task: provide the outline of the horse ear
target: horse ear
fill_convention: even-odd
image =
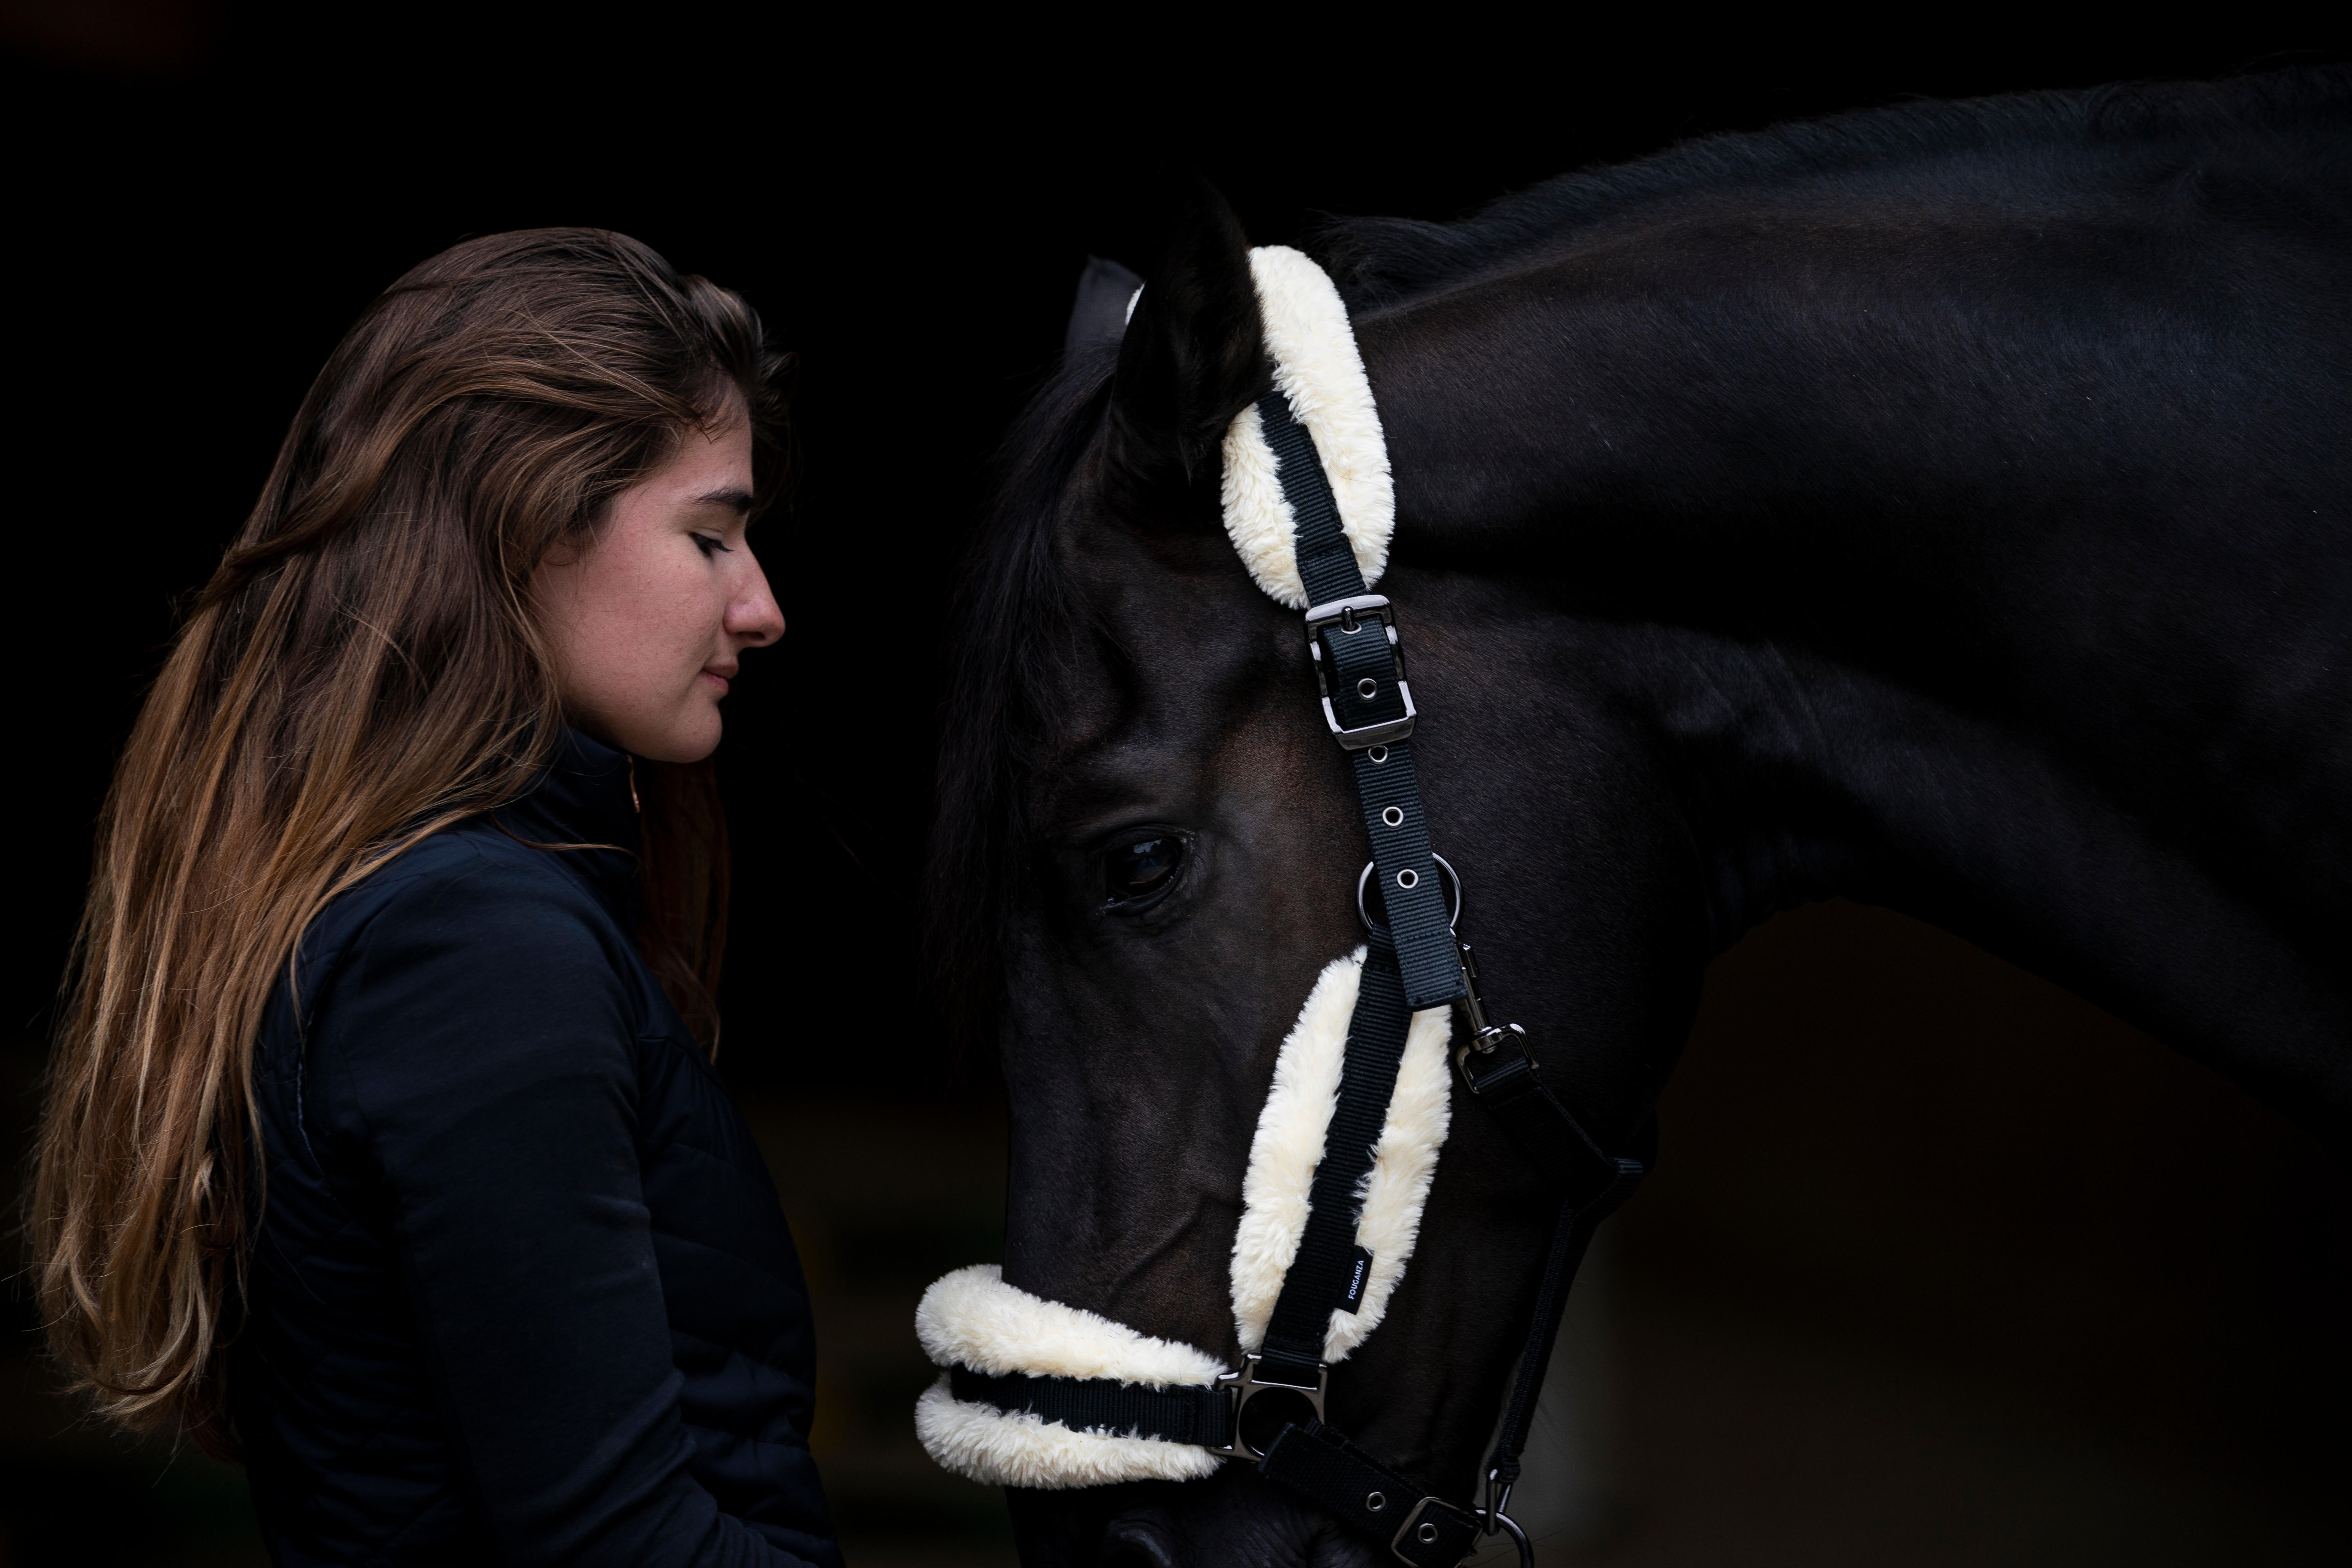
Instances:
[[[1189,182],[1171,226],[1165,259],[1142,289],[1122,340],[1110,405],[1113,462],[1131,479],[1150,487],[1191,484],[1205,474],[1214,475],[1223,436],[1232,419],[1261,394],[1265,380],[1262,331],[1245,235],[1233,208],[1213,186],[1198,179]]]
[[[1145,279],[1114,260],[1090,256],[1077,284],[1076,293],[1066,331],[1065,354],[1088,342],[1118,338],[1122,335],[1130,306]]]

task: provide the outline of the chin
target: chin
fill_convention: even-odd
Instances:
[[[723,733],[723,724],[714,708],[711,711],[642,736],[644,743],[628,745],[626,749],[647,761],[667,763],[684,764],[700,762],[715,752]]]

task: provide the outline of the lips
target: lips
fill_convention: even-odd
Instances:
[[[736,673],[739,667],[732,663],[705,667],[699,673],[714,685],[718,695],[724,696],[730,689],[730,679]]]

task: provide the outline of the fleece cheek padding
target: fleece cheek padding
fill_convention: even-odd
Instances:
[[[1274,1082],[1255,1134],[1244,1187],[1244,1209],[1234,1247],[1230,1289],[1240,1343],[1252,1352],[1262,1346],[1267,1322],[1304,1234],[1313,1175],[1335,1108],[1349,1031],[1366,954],[1362,947],[1325,967],[1277,1058]],[[1372,1168],[1356,1195],[1361,1206],[1355,1240],[1373,1257],[1363,1299],[1355,1313],[1334,1309],[1327,1330],[1324,1360],[1337,1363],[1378,1326],[1412,1252],[1439,1152],[1449,1128],[1451,1083],[1445,1061],[1453,1012],[1443,1006],[1415,1014]]]
[[[1330,279],[1314,261],[1289,247],[1266,247],[1250,252],[1266,350],[1275,368],[1275,382],[1311,436],[1340,514],[1342,526],[1368,586],[1377,583],[1384,570],[1394,524],[1393,484],[1381,425],[1344,305]],[[1223,512],[1225,528],[1247,570],[1261,590],[1291,609],[1305,610],[1309,603],[1297,564],[1294,515],[1282,489],[1257,409],[1252,405],[1232,422],[1223,443]]]

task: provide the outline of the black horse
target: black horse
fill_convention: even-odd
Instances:
[[[1545,1073],[1603,1144],[1633,1144],[1677,1058],[1707,961],[1770,911],[1838,893],[1912,912],[2072,989],[2210,1066],[2343,1150],[2352,1147],[2352,74],[2333,68],[2231,81],[1904,107],[1700,143],[1538,187],[1458,225],[1349,220],[1311,246],[1347,299],[1394,460],[1398,524],[1389,575],[1423,718],[1414,742],[1437,847],[1460,869],[1490,1005],[1529,1027]],[[1321,967],[1360,941],[1352,883],[1367,856],[1342,755],[1318,717],[1299,621],[1255,588],[1218,523],[1219,437],[1269,383],[1243,233],[1204,192],[1119,339],[1075,347],[1013,436],[1000,510],[971,562],[954,631],[934,873],[938,958],[967,1014],[994,1020],[1013,1115],[1006,1280],[1238,1363],[1224,1280],[1250,1137],[1280,1041]],[[1333,1374],[1329,1418],[1393,1466],[1466,1499],[1533,1301],[1549,1212],[1524,1163],[1458,1092],[1421,1242],[1384,1325]],[[1212,1479],[1013,1496],[1027,1563],[1366,1564],[1386,1556],[1232,1461]]]

